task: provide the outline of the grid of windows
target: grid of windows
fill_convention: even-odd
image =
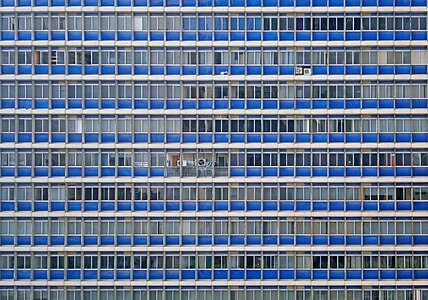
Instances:
[[[0,0],[0,299],[96,300],[100,299],[139,300],[259,300],[347,299],[352,300],[428,300],[428,182],[428,51],[427,0],[56,0]]]

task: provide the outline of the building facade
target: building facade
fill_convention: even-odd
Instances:
[[[123,300],[288,300],[301,299],[428,300],[428,77],[427,0],[0,0],[0,161],[0,300],[118,299]]]

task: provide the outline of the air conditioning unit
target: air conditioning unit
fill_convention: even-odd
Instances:
[[[304,68],[304,75],[312,75],[312,73],[311,68]]]
[[[198,162],[198,167],[205,167],[206,165],[206,159],[205,159],[202,158],[198,159],[197,164]]]
[[[303,73],[303,68],[301,67],[296,67],[295,72],[296,75],[302,75]]]
[[[228,75],[228,72],[227,71],[224,71],[220,72],[220,75]]]

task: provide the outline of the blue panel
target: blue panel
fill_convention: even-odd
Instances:
[[[67,279],[69,280],[76,279],[80,279],[81,275],[81,271],[79,270],[68,270],[67,273]]]
[[[346,273],[346,279],[362,279],[362,271],[358,270],[347,270]]]
[[[167,137],[166,138],[168,143],[172,143],[172,142],[176,143],[180,142],[180,135],[178,134],[167,134]]]
[[[214,39],[217,40],[224,40],[224,41],[228,40],[228,33],[226,32],[215,32],[214,35]]]
[[[100,279],[114,279],[114,271],[106,270],[101,270],[100,273]]]
[[[413,269],[414,274],[413,278],[416,279],[428,279],[428,272],[425,271],[427,270],[419,270],[415,269],[414,271]]]
[[[411,39],[414,40],[427,40],[428,36],[428,34],[426,32],[422,31],[415,31],[417,32],[412,32],[411,35]]]
[[[263,32],[263,40],[266,41],[274,41],[278,40],[278,34],[275,32]]]
[[[378,279],[379,277],[378,271],[376,270],[363,270],[363,279]]]
[[[18,270],[16,271],[17,275],[17,279],[30,279],[31,277],[31,271],[22,270]]]
[[[393,40],[394,38],[394,33],[392,32],[388,32],[380,31],[378,32],[379,38],[379,40]],[[393,68],[392,66],[391,68]]]
[[[183,103],[183,109],[195,109],[197,108],[197,104],[196,100],[184,100],[182,101]]]
[[[52,31],[51,34],[51,40],[65,40],[65,32],[61,31]],[[52,70],[54,70],[56,66],[51,66]],[[63,66],[62,69],[64,70]],[[64,72],[65,71],[61,72],[64,73]],[[60,67],[59,65],[58,67]]]
[[[214,245],[227,245],[228,243],[228,236],[214,236]]]
[[[308,271],[296,270],[296,279],[311,279],[311,271]]]
[[[344,73],[344,67],[342,66],[329,66],[329,74],[332,75],[343,75]]]
[[[36,167],[34,170],[34,176],[40,176],[47,177],[49,172],[48,168],[40,168]]]
[[[287,168],[281,167],[280,170],[280,176],[294,176],[294,168]]]
[[[48,211],[48,205],[49,207],[48,203],[42,202],[38,202],[38,201],[34,203],[34,207],[35,211]],[[37,172],[36,173],[37,175]]]
[[[344,33],[342,32],[329,32],[329,40],[332,41],[343,41],[344,39]],[[342,0],[338,0],[340,1]]]
[[[397,243],[397,245],[411,245],[412,243],[412,237],[410,236],[398,236],[396,237]]]
[[[83,275],[84,279],[98,279],[98,271],[94,270],[96,271],[90,270],[91,271],[87,270],[82,271],[84,272]]]
[[[294,134],[280,134],[280,142],[294,142]]]
[[[328,237],[326,236],[313,236],[313,244],[316,245],[327,245],[328,243]]]
[[[396,203],[397,210],[409,210],[413,209],[411,207],[411,202],[409,201],[401,201]]]
[[[134,270],[133,273],[133,279],[147,279],[147,271],[145,270]]]
[[[344,245],[345,243],[345,237],[343,236],[330,236],[329,239],[329,244],[332,245]]]
[[[15,106],[15,100],[1,100],[1,108],[14,108]]]
[[[395,279],[396,276],[395,271],[387,270],[380,270],[380,279]]]
[[[247,68],[247,75],[258,75],[262,74],[262,68],[258,66],[250,66],[248,67]]]
[[[182,270],[181,273],[181,278],[184,279],[194,279],[196,278],[196,274],[195,270]]]
[[[98,245],[98,237],[94,236],[84,236],[84,245]]]
[[[299,143],[306,142],[310,142],[311,138],[311,135],[309,134],[297,133],[296,136],[296,142]]]
[[[77,32],[68,32],[68,40],[82,40],[82,32],[79,32],[75,31]]]
[[[277,245],[278,243],[278,241],[277,236],[263,236],[263,244],[266,245]]]
[[[194,236],[182,236],[182,241],[183,245],[196,245],[196,237]]]
[[[363,210],[378,210],[378,206],[377,202],[370,202],[366,201],[364,202],[363,203]]]
[[[84,210],[94,211],[98,210],[98,202],[90,201],[85,201],[84,206]]]
[[[2,143],[9,142],[15,142],[15,134],[11,133],[12,134],[7,133],[3,133],[2,135],[1,133],[1,141]]]
[[[148,135],[146,134],[135,134],[134,136],[135,142],[148,142]]]
[[[51,270],[50,273],[50,279],[60,279],[60,280],[64,279],[64,271],[62,270]]]
[[[18,39],[21,40],[31,40],[31,32],[24,32],[20,31],[22,32],[18,32]]]
[[[201,245],[211,245],[212,243],[212,237],[210,236],[198,236],[198,244]]]
[[[412,137],[411,140],[413,142],[428,142],[428,134],[424,133],[414,133],[410,136]]]
[[[14,243],[14,237],[11,237],[4,236],[0,237],[0,244],[3,246],[10,245],[14,245],[15,241]]]
[[[261,134],[247,134],[247,142],[250,143],[260,143],[261,141]]]
[[[278,204],[277,202],[269,201],[271,202],[264,201],[263,204],[263,210],[277,210],[278,208]]]
[[[361,36],[360,32],[346,32],[345,35],[345,39],[349,41],[353,40],[354,41],[359,41],[361,38]]]
[[[360,74],[361,72],[361,70],[359,66],[346,66],[345,71],[347,75],[354,74],[354,75],[356,74]]]
[[[213,73],[213,67],[209,66],[200,66],[198,69],[198,74],[201,75],[212,75]]]
[[[165,275],[166,279],[179,279],[179,275],[180,275],[179,271],[171,270],[165,270]]]
[[[369,75],[376,75],[377,73],[377,67],[375,66],[362,66],[362,74]]]
[[[380,244],[383,245],[393,245],[395,244],[395,240],[394,236],[380,236]]]
[[[311,237],[309,236],[296,236],[296,245],[311,245]]]
[[[412,108],[428,108],[428,101],[426,100],[412,100]]]
[[[313,273],[313,277],[314,281],[316,279],[327,279],[328,277],[328,271],[324,270],[314,270]]]
[[[294,245],[294,236],[280,236],[279,244],[280,243],[282,245]]]
[[[147,245],[147,237],[135,237],[134,235],[134,244],[137,245]]]
[[[6,7],[15,6],[15,0],[2,0],[1,2],[1,6]]]
[[[31,176],[32,172],[31,168],[18,168],[18,176],[22,177],[23,176]]]
[[[164,134],[150,134],[150,142],[153,143],[163,143],[164,141]]]
[[[326,32],[313,32],[312,35],[312,39],[315,41],[326,41],[328,37]],[[322,0],[320,1],[325,1],[323,0]]]
[[[412,271],[410,270],[397,270],[397,279],[412,279]]]
[[[198,270],[197,273],[198,271],[197,276],[198,274],[198,279],[211,279],[212,277],[212,271],[210,270]]]
[[[7,270],[0,270],[0,273],[1,279],[14,279],[14,272],[12,269],[11,271]]]
[[[31,245],[31,237],[23,236],[17,236],[17,245]]]
[[[327,210],[327,202],[323,202],[317,201],[315,202],[313,202],[313,210],[317,210],[318,211],[323,210]],[[323,176],[327,176],[326,174]],[[315,172],[315,171],[316,170],[312,171]],[[313,175],[316,176],[318,175]]]
[[[68,236],[67,239],[67,245],[81,245],[81,237],[79,236]]]
[[[327,100],[314,100],[312,101],[313,105],[313,108],[316,109],[326,109],[327,107]]]
[[[261,39],[261,33],[259,32],[247,32],[247,40],[250,41],[260,41]]]
[[[394,168],[386,168],[380,167],[379,170],[379,175],[382,176],[394,176]]]
[[[65,243],[65,238],[62,236],[54,237],[56,236],[51,236],[51,245],[64,245]]]
[[[116,273],[117,279],[131,279],[131,274],[130,272],[132,271],[124,270],[118,270]]]
[[[296,32],[296,41],[309,41],[311,38],[311,34],[308,32]]]
[[[363,236],[363,245],[378,245],[379,241],[378,237],[376,236]]]
[[[395,39],[398,40],[409,40],[411,39],[411,35],[410,32],[404,32],[396,31],[395,34]]]
[[[224,142],[222,143],[227,143],[229,140],[228,134],[215,134],[215,142],[217,143]],[[212,140],[212,136],[210,135],[203,135],[205,136],[209,136],[209,140],[211,141]]]
[[[261,279],[261,271],[259,270],[247,270],[246,273],[246,279]]]
[[[150,245],[162,245],[164,243],[163,238],[162,236],[150,236]]]
[[[229,271],[230,273],[230,279],[244,279],[245,277],[245,271],[241,270],[231,270]]]

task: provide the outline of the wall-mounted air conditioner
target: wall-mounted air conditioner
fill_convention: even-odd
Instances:
[[[302,75],[303,73],[303,68],[301,67],[296,67],[295,71],[295,75]]]
[[[312,75],[312,71],[311,68],[304,68],[303,73],[304,71],[304,75]]]
[[[197,163],[199,167],[205,167],[206,165],[206,159],[201,158],[199,159],[198,159]]]

